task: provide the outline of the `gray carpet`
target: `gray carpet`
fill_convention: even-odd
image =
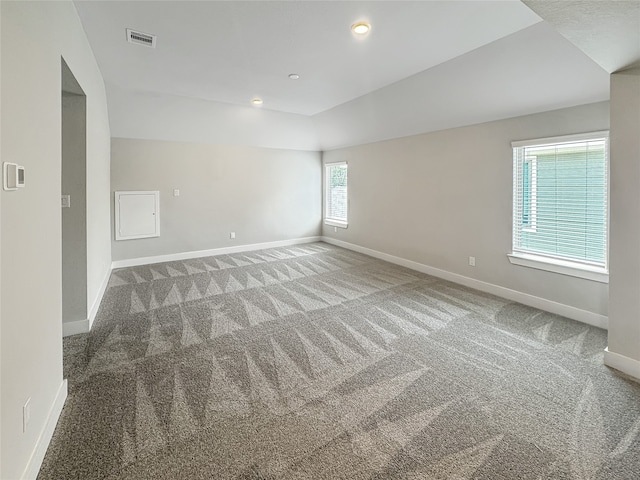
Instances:
[[[236,480],[375,479],[640,479],[640,385],[602,366],[607,332],[323,243],[114,270],[92,333],[65,339],[65,371],[71,390],[38,479],[232,479]]]

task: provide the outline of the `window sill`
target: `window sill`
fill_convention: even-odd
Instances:
[[[578,264],[573,262],[554,259],[529,254],[515,253],[511,253],[507,255],[512,264],[543,270],[561,274],[585,279],[601,283],[609,283],[609,272],[601,268]]]
[[[348,228],[348,224],[349,223],[336,220],[325,219],[323,224],[327,225],[345,229]]]

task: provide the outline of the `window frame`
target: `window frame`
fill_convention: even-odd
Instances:
[[[511,264],[553,272],[603,283],[608,283],[609,279],[608,267],[609,263],[609,254],[608,250],[609,242],[610,208],[610,152],[609,131],[597,131],[585,133],[512,142],[513,161],[512,222],[512,234],[511,251],[507,256]],[[518,179],[516,168],[517,148],[551,145],[555,145],[600,139],[605,138],[606,219],[605,239],[604,266],[594,265],[578,260],[573,260],[551,254],[524,251],[516,246],[516,221],[517,181],[523,182],[521,175]],[[533,232],[537,231],[537,214],[536,210],[537,194],[537,173],[531,172],[531,204],[530,208],[531,226],[523,229],[523,231]],[[528,155],[523,162],[527,161],[533,155]],[[530,163],[533,167],[536,163]]]
[[[344,161],[338,162],[324,163],[324,181],[325,185],[324,187],[323,218],[324,224],[340,228],[348,228],[349,208],[349,189],[348,185],[349,183],[348,162]],[[339,166],[345,166],[347,170],[347,187],[346,210],[345,209],[346,218],[344,219],[333,218],[328,216],[329,209],[328,204],[330,197],[329,190],[330,186],[328,181],[330,169]]]

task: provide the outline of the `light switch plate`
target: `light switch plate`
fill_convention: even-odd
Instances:
[[[70,208],[70,195],[62,195],[61,198],[61,207],[64,208]]]
[[[24,168],[14,163],[6,162],[3,165],[3,187],[5,191],[15,191],[20,187],[24,187]]]

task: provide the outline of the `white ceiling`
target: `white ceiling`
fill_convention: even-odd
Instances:
[[[106,85],[112,136],[119,137],[243,145],[308,150],[325,150],[609,100],[609,73],[640,56],[639,33],[636,27],[640,0],[519,0],[325,1],[94,1],[74,0]],[[158,35],[156,50],[126,43],[126,27]],[[356,38],[348,27],[359,19],[370,22],[373,30],[364,38]],[[261,107],[252,106],[249,101],[256,96],[265,99]],[[302,75],[298,81],[288,79],[289,72]]]
[[[408,78],[319,114],[313,117],[322,150],[360,144],[469,125],[609,100],[609,75],[549,25],[542,22]]]
[[[585,53],[605,70],[610,73],[630,67],[640,66],[640,0],[613,1],[609,0],[523,0],[523,2],[542,17],[560,33]]]
[[[541,19],[520,1],[320,1],[205,1],[195,2],[173,1],[77,1],[75,4],[106,83],[130,90],[162,93],[247,106],[252,98],[259,97],[265,101],[262,108],[306,115],[316,114],[423,71],[537,23]],[[156,50],[126,42],[125,28],[132,28],[158,36]],[[350,25],[361,20],[369,22],[373,30],[365,37],[356,37],[350,30]],[[297,73],[302,77],[295,81],[288,79],[289,73]]]

